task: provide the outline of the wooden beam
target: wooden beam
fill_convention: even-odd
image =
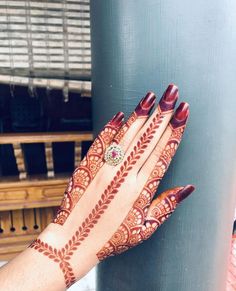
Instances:
[[[73,142],[92,141],[93,139],[93,134],[90,132],[67,132],[63,133],[59,132],[47,133],[43,132],[41,133],[18,133],[0,134],[0,144],[7,144],[28,143],[37,143],[58,142]]]
[[[74,151],[74,166],[75,168],[78,167],[79,164],[81,160],[81,156],[82,148],[81,142],[75,142]]]
[[[27,176],[25,162],[24,156],[24,152],[23,151],[20,143],[14,143],[13,146],[14,153],[16,161],[18,172],[19,170],[19,180],[26,179]]]
[[[52,144],[51,142],[47,142],[46,144],[45,142],[45,153],[47,168],[47,176],[50,178],[54,177],[55,173],[54,172],[54,166],[53,155]]]
[[[64,177],[65,178],[60,178],[41,180],[24,180],[16,182],[0,182],[0,211],[33,208],[46,207],[55,206],[59,206],[64,193],[66,187],[68,183],[68,178]]]

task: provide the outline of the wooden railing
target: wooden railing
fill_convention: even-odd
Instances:
[[[0,134],[0,145],[7,144],[13,144],[14,153],[16,160],[17,167],[19,172],[19,179],[25,179],[27,175],[25,163],[24,154],[22,149],[21,144],[38,143],[45,143],[45,152],[47,168],[47,173],[48,177],[54,177],[54,170],[52,154],[52,143],[57,142],[75,142],[75,156],[74,161],[75,167],[80,162],[81,152],[81,141],[92,141],[92,134],[88,132],[78,133],[74,132],[62,133],[53,132],[55,133],[39,133],[7,134]]]
[[[19,173],[19,177],[4,178],[0,176],[0,260],[5,260],[10,258],[25,248],[45,227],[52,219],[55,214],[55,207],[59,206],[66,187],[68,182],[68,175],[55,174],[54,168],[52,144],[56,142],[74,142],[74,162],[75,168],[79,164],[81,157],[81,143],[84,141],[92,141],[93,137],[91,132],[85,132],[81,133],[73,132],[65,133],[34,133],[12,134],[0,134],[0,145],[9,144],[13,146],[16,162]],[[22,144],[31,144],[40,143],[44,143],[46,163],[47,167],[47,175],[30,176],[27,172],[26,162],[24,156]]]

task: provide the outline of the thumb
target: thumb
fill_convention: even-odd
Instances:
[[[173,212],[179,203],[191,194],[195,189],[196,188],[192,185],[188,185],[184,187],[176,187],[168,190],[164,192],[157,198],[153,200],[148,210],[147,214],[141,233],[143,240],[145,240],[151,236],[155,231]]]

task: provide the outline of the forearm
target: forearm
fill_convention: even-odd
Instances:
[[[18,291],[43,291],[47,290],[54,291],[66,290],[65,273],[62,266],[64,260],[59,258],[58,262],[51,258],[50,259],[50,254],[45,251],[29,247],[23,252],[9,262],[0,269],[0,279],[1,285],[0,290],[9,291],[17,290]],[[97,262],[96,260],[92,260],[92,258],[86,250],[82,250],[78,257],[79,262],[76,267],[75,278],[77,281],[86,274]],[[60,245],[64,245],[64,241],[59,242],[58,235],[59,230],[58,226],[52,223],[40,234],[39,239],[49,245],[47,246],[54,245],[57,240],[57,247],[53,248],[60,252]]]
[[[1,289],[5,291],[11,291],[15,290],[22,291],[24,290],[31,291],[47,290],[54,291],[65,290],[65,285],[63,275],[58,267],[54,262],[43,256],[38,252],[30,248],[28,248],[23,252],[1,268],[0,273]]]

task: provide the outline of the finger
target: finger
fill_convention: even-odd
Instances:
[[[166,191],[161,194],[157,199],[153,200],[149,208],[146,219],[142,228],[141,233],[142,239],[145,240],[149,238],[155,231],[173,212],[176,208],[178,204],[186,198],[194,191],[195,187],[192,185],[188,185],[184,187],[177,187]]]
[[[152,92],[148,92],[146,96],[141,100],[134,111],[123,125],[117,134],[114,139],[114,143],[121,144],[124,151],[126,151],[137,133],[141,128],[148,118],[149,114],[153,107],[155,103],[156,97],[154,93]]]
[[[56,216],[52,222],[63,225],[73,209],[76,204],[82,196],[93,179],[97,173],[104,163],[103,158],[104,153],[123,123],[124,115],[122,112],[118,112],[106,125],[94,141],[85,157],[81,162],[78,168],[76,168],[69,182],[62,201]]]
[[[96,156],[101,160],[103,159],[103,155],[110,144],[122,126],[124,118],[124,113],[122,112],[118,112],[104,127],[97,137],[94,141],[88,152],[86,156],[94,155]]]
[[[159,184],[159,183],[167,170],[172,159],[175,154],[180,143],[184,132],[189,114],[189,105],[186,103],[181,103],[177,109],[169,124],[158,143],[156,145],[154,149],[151,153],[148,158],[143,165],[139,172],[137,177],[138,185],[140,189],[144,188],[149,190],[151,200],[154,195]]]
[[[142,166],[145,161],[148,157],[159,140],[166,128],[173,114],[173,110],[175,106],[176,102],[178,98],[178,89],[175,85],[171,84],[167,89],[164,94],[160,101],[158,106],[142,128],[136,136],[130,146],[125,156],[125,159],[133,159],[136,164],[132,171],[137,173]]]

